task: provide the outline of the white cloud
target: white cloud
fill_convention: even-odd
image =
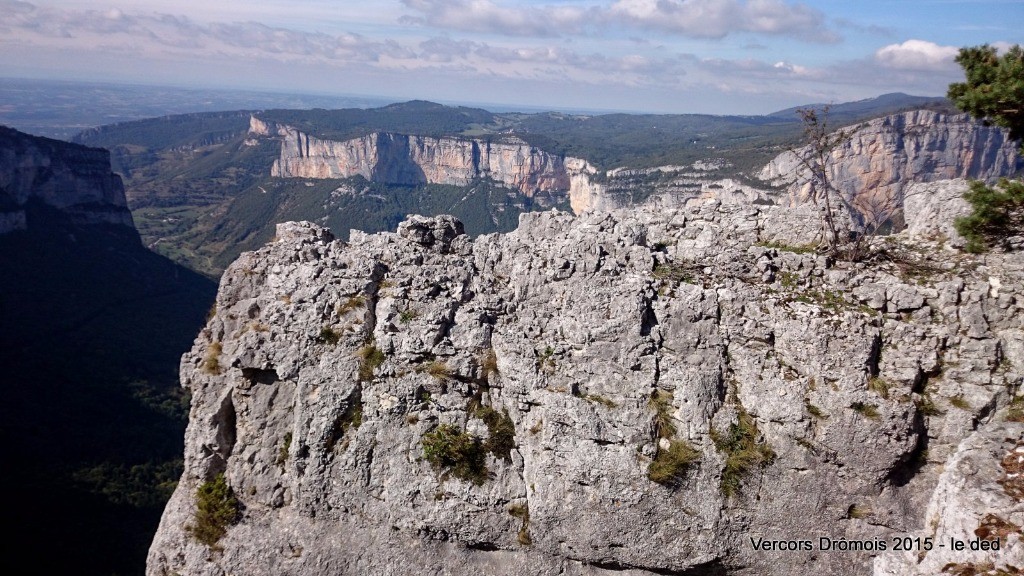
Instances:
[[[422,14],[422,17],[404,17],[400,19],[404,23],[423,24],[436,28],[514,36],[552,37],[579,31],[587,12],[583,8],[554,6],[522,7],[511,8],[500,6],[489,0],[401,0],[406,6]]]
[[[955,67],[954,59],[958,53],[958,48],[951,46],[943,46],[924,40],[911,39],[899,44],[892,44],[879,49],[875,54],[875,60],[880,64],[889,68],[904,70],[918,70],[945,71]]]
[[[1009,49],[1016,45],[1016,44],[1004,41],[997,41],[989,44],[997,49],[997,53],[1001,55],[1007,53]]]
[[[263,57],[284,61],[309,58],[325,60],[356,62],[376,61],[384,56],[396,57],[411,56],[408,51],[392,41],[375,41],[356,34],[328,35],[267,26],[257,22],[199,23],[186,17],[168,14],[132,14],[117,10],[56,10],[21,2],[9,3],[0,2],[0,27],[10,36],[7,40],[32,45],[74,50],[117,52],[151,56],[172,54],[182,57],[207,57],[214,56],[242,58]]]
[[[443,29],[516,36],[555,37],[613,28],[621,28],[660,32],[692,38],[721,38],[737,32],[790,36],[803,40],[817,42],[832,42],[838,40],[838,35],[826,26],[824,15],[820,11],[802,4],[787,3],[782,0],[616,0],[610,4],[591,6],[586,8],[553,4],[511,7],[500,5],[490,0],[402,0],[403,4],[421,15],[401,17],[401,22]]]
[[[832,42],[838,40],[838,36],[827,28],[823,14],[819,11],[802,4],[790,4],[777,0],[618,0],[607,9],[608,19],[641,28],[655,30],[696,38],[721,38],[733,33],[744,32],[771,35],[785,35],[813,42]]]

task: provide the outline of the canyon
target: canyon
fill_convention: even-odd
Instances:
[[[477,179],[490,179],[530,198],[539,193],[567,197],[573,212],[608,211],[645,201],[666,206],[714,197],[725,202],[794,204],[808,201],[811,196],[810,172],[800,159],[808,156],[808,146],[781,153],[756,172],[740,179],[730,175],[728,161],[712,158],[686,166],[666,166],[642,169],[614,168],[601,171],[586,160],[548,153],[511,136],[493,140],[454,137],[440,138],[380,132],[341,142],[320,139],[289,126],[251,117],[249,133],[254,138],[274,136],[281,140],[281,151],[270,170],[273,177],[322,179],[361,176],[369,181],[408,186],[424,182],[464,186]],[[828,179],[853,207],[863,210],[879,204],[902,205],[904,188],[908,183],[959,178],[970,178],[992,181],[1020,170],[1024,162],[1003,129],[986,126],[965,116],[921,110],[887,116],[843,128],[848,137],[828,155]]]

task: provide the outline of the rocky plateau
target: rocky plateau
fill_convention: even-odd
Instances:
[[[455,218],[411,216],[392,233],[352,233],[347,243],[311,223],[280,223],[274,242],[241,256],[222,276],[215,313],[181,361],[181,382],[193,394],[183,473],[150,550],[146,573],[152,576],[245,574],[624,575],[934,574],[943,570],[1024,567],[1020,388],[1024,374],[1024,258],[1021,253],[966,254],[945,218],[964,213],[964,180],[931,183],[906,206],[907,232],[873,241],[873,258],[861,263],[834,261],[807,248],[819,234],[813,207],[730,204],[715,200],[574,215],[555,211],[524,214],[515,232],[468,238]],[[197,490],[222,474],[240,504],[239,516],[214,546],[201,543],[195,535]],[[893,550],[894,538],[974,539],[1001,538],[999,551]],[[430,457],[440,435],[479,449],[471,462]],[[820,550],[820,539],[887,542],[888,550]],[[764,550],[753,542],[808,539],[811,550]],[[659,477],[659,461],[681,452],[686,463]]]

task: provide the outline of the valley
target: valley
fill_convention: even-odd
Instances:
[[[40,563],[53,572],[113,545],[126,547],[110,565],[129,572],[140,564],[162,508],[165,512],[148,560],[150,574],[203,572],[222,536],[224,570],[249,572],[274,563],[272,550],[292,550],[284,571],[305,574],[317,561],[348,562],[323,543],[342,539],[379,571],[397,569],[376,542],[425,547],[415,561],[423,570],[490,563],[496,574],[523,561],[541,573],[614,565],[647,574],[702,570],[715,574],[746,566],[781,574],[789,565],[738,548],[749,530],[775,531],[774,517],[795,513],[779,503],[745,509],[743,491],[754,485],[774,503],[797,489],[818,499],[814,514],[791,521],[805,533],[843,539],[878,533],[880,521],[917,526],[911,511],[879,512],[894,505],[925,506],[934,488],[962,481],[939,473],[941,462],[1001,447],[997,434],[1017,431],[1014,423],[969,436],[980,448],[956,448],[992,406],[1006,406],[1019,367],[1002,351],[1019,345],[1014,294],[1021,282],[1013,254],[984,259],[964,255],[944,211],[963,211],[964,178],[994,179],[1021,172],[1022,157],[1005,132],[950,112],[945,101],[894,95],[832,107],[830,119],[850,133],[831,153],[827,177],[855,209],[896,198],[899,210],[885,215],[898,236],[873,240],[882,258],[870,264],[835,262],[808,249],[817,235],[799,122],[791,110],[758,117],[498,113],[415,101],[368,109],[203,112],[138,120],[85,130],[71,144],[9,132],[0,178],[0,251],[4,251],[2,312],[20,329],[10,333],[4,360],[24,387],[10,396],[1,433],[21,439],[10,486],[34,486],[12,515],[26,529],[18,546],[42,555],[38,534],[75,540],[67,555]],[[193,498],[222,473],[245,511],[227,533],[207,542],[194,533]],[[500,428],[511,450],[477,455],[465,478],[416,455],[440,434],[464,428],[496,447]],[[742,442],[761,456],[757,466],[734,474],[723,430],[754,429]],[[638,515],[655,519],[660,547],[615,540],[641,523]],[[807,569],[846,574],[866,558],[798,559]],[[885,445],[838,456],[837,442],[860,434]],[[565,533],[569,524],[617,526],[613,532]],[[55,529],[45,518],[64,513],[78,523]],[[966,336],[946,334],[955,317],[968,323]],[[713,518],[723,518],[712,530],[681,539]],[[358,506],[370,523],[353,523],[347,506]],[[690,511],[679,529],[673,526],[676,504]],[[182,461],[180,444],[188,406],[192,412]],[[467,503],[482,506],[483,522],[466,515]],[[632,497],[628,510],[619,510],[611,493]],[[885,557],[880,565],[903,571],[901,558]],[[81,538],[75,526],[108,527]],[[769,388],[783,381],[788,392],[777,400]],[[553,494],[583,503],[565,508]],[[337,491],[326,478],[348,478]],[[678,491],[689,483],[704,497]],[[795,478],[783,466],[806,467]]]
[[[450,213],[462,219],[471,235],[512,230],[520,213],[557,207],[564,210],[608,209],[645,202],[651,195],[668,194],[676,201],[726,187],[740,197],[763,200],[774,188],[756,175],[774,157],[799,144],[802,126],[793,110],[765,116],[645,115],[614,114],[598,115],[495,113],[480,109],[414,101],[372,109],[247,111],[187,114],[117,124],[84,131],[75,141],[112,150],[113,169],[124,177],[129,202],[144,242],[154,250],[214,278],[242,251],[254,249],[272,237],[274,222],[308,219],[333,228],[344,238],[350,229],[372,232],[391,229],[409,213]],[[469,169],[455,179],[425,176],[386,177],[376,167],[326,171],[328,154],[316,153],[310,159],[288,159],[300,140],[328,143],[356,142],[377,134],[400,134],[437,141],[474,142],[499,147],[512,143],[528,166],[532,153],[542,162],[576,160],[576,177],[559,167],[536,196],[529,179],[545,178],[539,171],[503,177],[500,170]],[[944,99],[889,95],[867,101],[833,106],[830,113],[836,123],[851,124],[902,110],[922,108],[950,111]],[[301,168],[303,162],[317,162],[317,168]],[[573,201],[570,180],[578,189]]]

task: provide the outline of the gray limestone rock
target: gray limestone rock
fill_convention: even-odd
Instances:
[[[995,424],[1021,383],[1021,362],[1006,355],[1024,349],[1024,267],[1019,254],[955,255],[957,266],[944,267],[951,256],[926,238],[904,234],[890,241],[916,261],[835,262],[799,247],[815,243],[819,226],[804,213],[778,207],[727,205],[714,200],[679,208],[575,216],[558,212],[524,214],[515,232],[469,239],[453,217],[411,217],[394,233],[354,234],[346,245],[309,222],[282,224],[275,242],[239,258],[223,275],[215,313],[181,363],[182,384],[193,393],[183,475],[150,550],[147,574],[482,574],[539,575],[768,574],[916,574],[916,567],[867,552],[767,551],[761,541],[888,538],[928,530],[944,487],[974,481],[945,475],[976,439],[1006,435]],[[212,549],[192,536],[198,486],[223,472],[241,505],[241,518]],[[452,442],[468,447],[454,452],[435,447],[446,430]],[[993,465],[972,448],[972,461]],[[656,483],[658,465],[670,471]],[[989,277],[1000,278],[995,297]]]

